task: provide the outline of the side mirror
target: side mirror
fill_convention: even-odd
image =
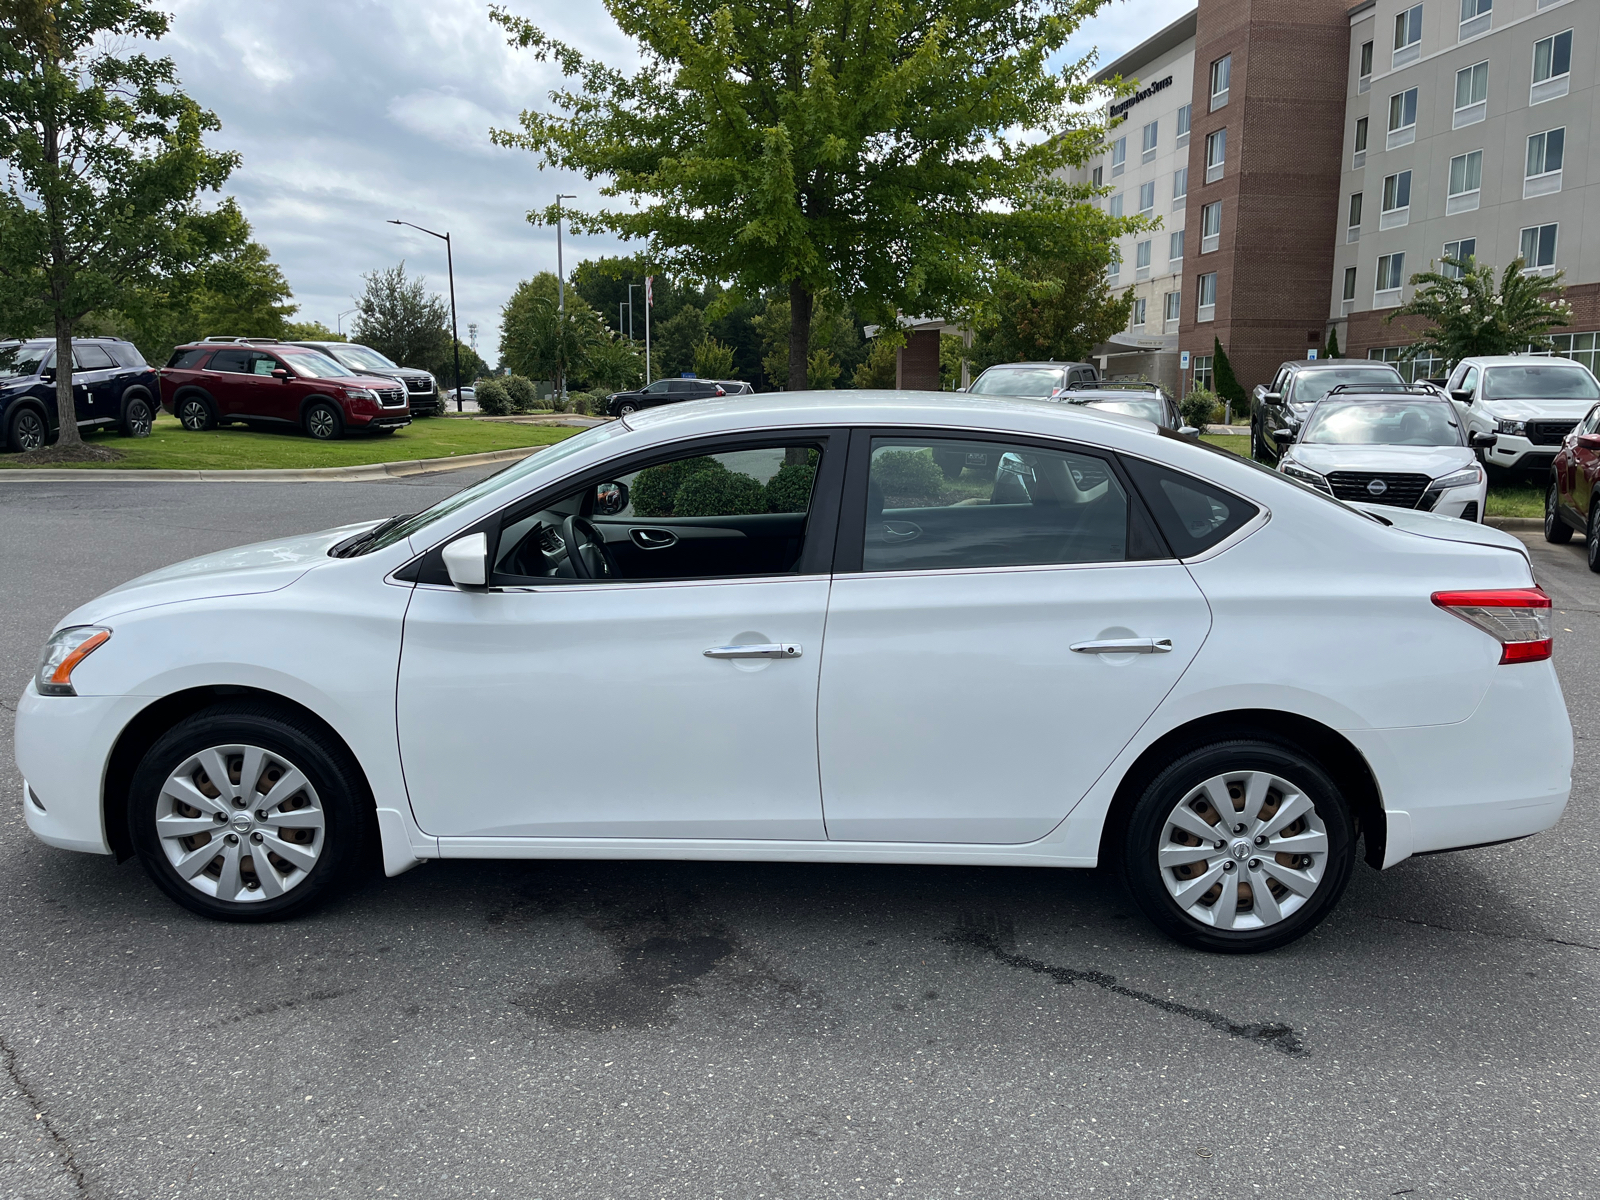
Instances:
[[[281,381],[287,382],[290,377],[290,373],[284,368],[276,368],[271,371],[271,376]]]
[[[1272,435],[1275,441],[1282,443],[1293,443],[1295,436],[1295,432],[1290,429],[1278,429],[1273,431]]]
[[[56,381],[56,372],[54,368],[45,368],[40,373],[41,382],[52,383]]]
[[[1198,439],[1201,431],[1197,428],[1186,424],[1177,430],[1179,435],[1193,439]]]
[[[600,517],[609,517],[618,515],[628,507],[630,494],[627,485],[614,481],[599,483],[595,489],[592,510],[594,515]]]
[[[1453,399],[1463,404],[1469,405],[1472,403],[1473,393],[1467,390],[1455,390],[1449,393]]]
[[[488,540],[485,533],[480,532],[459,538],[443,547],[441,556],[452,584],[461,589],[481,589],[487,586]]]
[[[1497,441],[1497,435],[1493,433],[1472,432],[1469,437],[1469,446],[1474,449],[1487,449],[1493,447]]]
[[[968,390],[967,387],[963,386],[962,387],[958,387],[954,390],[959,393],[964,393]]]
[[[1588,450],[1600,450],[1600,434],[1587,433],[1581,434],[1576,438],[1576,445]]]

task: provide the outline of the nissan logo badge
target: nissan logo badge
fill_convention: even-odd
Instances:
[[[1381,479],[1375,478],[1368,483],[1367,489],[1372,496],[1382,496],[1387,490],[1387,484]]]

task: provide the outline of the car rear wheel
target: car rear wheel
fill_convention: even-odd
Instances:
[[[1592,572],[1600,573],[1600,500],[1596,500],[1591,503],[1586,529],[1586,555],[1589,568]]]
[[[195,913],[222,920],[257,921],[284,918],[306,911],[356,874],[370,845],[370,817],[356,767],[347,754],[308,724],[264,706],[205,709],[174,726],[150,748],[134,775],[128,811],[130,837],[149,876],[169,897]]]
[[[1139,906],[1168,936],[1201,949],[1230,954],[1272,950],[1302,937],[1332,909],[1348,882],[1354,859],[1354,827],[1347,802],[1319,765],[1289,747],[1268,741],[1240,740],[1204,747],[1179,758],[1148,786],[1131,811],[1121,849],[1123,874]]]
[[[22,408],[11,419],[7,433],[6,443],[12,451],[20,453],[41,448],[47,441],[47,430],[44,418],[33,408]]]
[[[141,397],[137,397],[128,401],[125,407],[120,429],[123,436],[132,437],[147,437],[151,433],[153,425],[153,413],[149,402]]]
[[[340,437],[343,431],[343,421],[341,415],[333,405],[325,401],[316,401],[305,410],[303,422],[306,433],[315,440],[332,440]]]
[[[191,395],[178,402],[176,415],[185,429],[191,431],[207,431],[216,427],[216,415],[210,404],[201,397]]]
[[[1565,544],[1570,542],[1574,532],[1559,513],[1560,499],[1559,483],[1552,472],[1546,494],[1543,531],[1545,540],[1553,544]]]

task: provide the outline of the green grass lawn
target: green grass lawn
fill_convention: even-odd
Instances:
[[[110,433],[87,435],[86,444],[117,449],[124,457],[114,462],[70,464],[39,463],[40,467],[70,466],[74,469],[235,469],[336,467],[448,457],[555,443],[578,431],[571,427],[495,423],[472,420],[422,419],[390,435],[355,434],[330,442],[318,442],[298,432],[256,433],[237,426],[196,433],[184,430],[175,418],[160,414],[149,437],[135,440]],[[29,469],[29,454],[0,453],[0,469]]]
[[[1535,484],[1509,480],[1503,474],[1491,473],[1486,515],[1500,517],[1527,517],[1542,518],[1544,514],[1543,489]],[[1247,456],[1249,451],[1249,437],[1233,435],[1202,435],[1203,441],[1229,451]]]

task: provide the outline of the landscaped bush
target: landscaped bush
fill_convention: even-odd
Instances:
[[[805,463],[786,463],[766,484],[767,511],[774,513],[799,513],[807,510],[816,474],[815,451],[810,456],[812,460]]]
[[[675,516],[674,506],[678,491],[690,476],[703,472],[726,472],[726,468],[713,458],[702,456],[649,467],[639,472],[631,488],[631,502],[635,516],[660,518]]]
[[[504,378],[503,385],[510,398],[515,413],[524,413],[534,411],[539,405],[537,390],[532,382],[523,376],[513,374]]]
[[[933,502],[941,496],[945,483],[944,474],[933,458],[931,450],[895,450],[875,455],[871,467],[871,478],[886,496],[902,502]]]
[[[720,468],[716,470],[703,470],[690,475],[683,483],[675,495],[673,515],[678,517],[725,516],[764,513],[768,511],[766,488],[752,476]]]
[[[607,399],[606,394],[595,392],[577,392],[569,394],[570,411],[578,415],[601,416],[606,414]]]
[[[1218,404],[1218,396],[1212,391],[1197,388],[1190,392],[1179,404],[1179,411],[1186,424],[1201,429],[1217,420]]]
[[[496,416],[511,415],[517,410],[505,378],[487,377],[477,381],[475,392],[476,399],[480,412],[485,415]]]

